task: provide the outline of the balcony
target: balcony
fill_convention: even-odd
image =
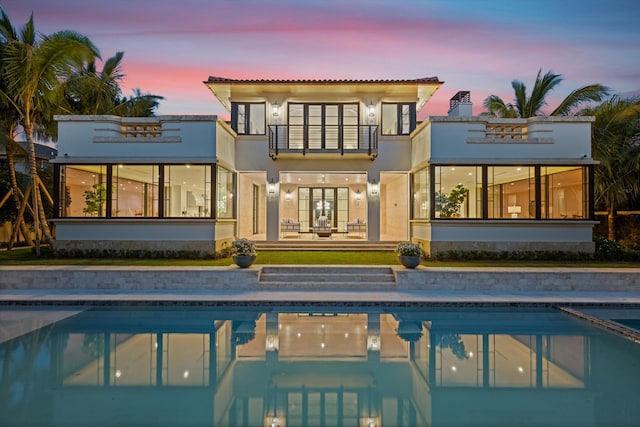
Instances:
[[[275,160],[281,154],[299,154],[304,155],[315,154],[357,155],[364,156],[374,161],[378,153],[378,125],[269,125],[269,156]]]

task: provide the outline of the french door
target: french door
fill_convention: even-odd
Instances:
[[[346,222],[348,222],[349,214],[349,189],[345,187],[319,187],[311,188],[303,187],[298,189],[299,193],[299,217],[301,222],[305,219],[310,230],[316,223],[319,217],[326,216],[332,228],[337,228],[337,231],[344,231]]]
[[[358,145],[358,104],[302,104],[290,103],[288,112],[289,128],[289,148],[321,150],[338,150],[343,146],[354,148]]]

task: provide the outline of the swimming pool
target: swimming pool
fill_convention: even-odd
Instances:
[[[361,426],[632,426],[640,421],[640,345],[554,309],[501,308],[306,306],[244,307],[127,307],[66,308],[0,307],[0,425],[77,426]]]

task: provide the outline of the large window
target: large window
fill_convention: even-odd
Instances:
[[[158,217],[158,189],[159,167],[151,165],[112,165],[112,196],[111,213],[112,217]]]
[[[65,217],[106,217],[107,186],[107,167],[104,165],[83,165],[79,166],[67,166],[61,168],[61,178],[62,182],[60,194],[60,205],[61,215]]]
[[[482,168],[475,166],[436,166],[434,169],[435,191],[434,195],[435,201],[435,217],[451,219],[460,218],[482,218]]]
[[[219,218],[233,218],[235,214],[234,206],[235,186],[234,173],[222,167],[217,166],[217,195],[213,196],[213,165],[148,165],[110,164],[108,165],[66,165],[60,167],[60,189],[58,199],[60,217],[148,218],[213,218],[213,199]]]
[[[165,166],[164,181],[164,215],[167,217],[211,217],[211,165],[171,165]]]
[[[234,218],[234,205],[233,201],[234,191],[234,174],[223,167],[218,167],[217,181],[216,196],[217,218]]]
[[[232,127],[237,134],[260,135],[264,135],[266,132],[266,110],[265,103],[238,103],[234,102],[232,105],[232,118],[231,116]]]
[[[448,165],[433,167],[432,184],[434,212],[431,218],[465,218],[522,220],[533,219],[581,219],[589,217],[589,168],[581,166],[469,166]],[[429,200],[430,191],[423,190],[428,184],[428,178],[422,170],[413,175],[413,218],[424,218],[424,203]]]
[[[413,194],[413,219],[424,219],[429,218],[429,190],[428,169],[426,168],[420,170],[413,174],[412,178]]]
[[[522,166],[497,166],[495,167],[488,167],[488,218],[497,218],[527,219],[536,217],[535,194],[535,168]]]
[[[559,219],[578,219],[586,217],[588,210],[587,205],[588,197],[586,168],[582,167],[541,167],[541,195],[542,201],[541,212],[542,218]]]
[[[382,135],[408,135],[416,128],[416,108],[415,103],[382,103]]]

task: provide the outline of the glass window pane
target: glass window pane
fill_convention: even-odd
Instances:
[[[246,111],[245,104],[238,104],[237,117],[237,133],[240,134],[245,134],[246,132],[245,128],[246,124]]]
[[[420,170],[413,174],[413,217],[417,219],[422,219],[429,218],[429,193],[428,170],[427,168]]]
[[[587,175],[585,169],[579,166],[575,167],[541,167],[541,174],[544,178],[544,185],[542,189],[544,203],[542,207],[542,217],[553,219],[575,219],[584,218],[586,214],[587,197],[584,191]]]
[[[500,218],[523,219],[535,218],[535,167],[513,166],[502,166],[500,167],[488,167],[488,214],[489,218]]]
[[[266,109],[265,104],[249,104],[250,112],[250,119],[249,134],[256,135],[263,135],[266,133],[265,131]]]
[[[233,218],[234,212],[233,204],[234,200],[234,178],[233,173],[222,167],[218,166],[217,171],[217,181],[216,198],[217,218]]]
[[[401,133],[406,135],[410,133],[411,131],[410,127],[411,125],[411,113],[410,115],[411,110],[410,105],[406,104],[400,105],[401,109],[401,114],[402,126]]]
[[[482,178],[481,167],[473,166],[439,166],[435,168],[435,217],[451,219],[460,218],[482,218]]]
[[[164,199],[164,213],[165,217],[210,217],[211,213],[210,209],[211,203],[211,184],[210,180],[211,174],[211,165],[171,165],[165,166]]]
[[[106,213],[107,184],[106,169],[106,165],[80,165],[76,166],[63,166],[61,169],[61,191],[60,198],[61,216],[66,217],[80,217],[87,216],[104,217]]]
[[[289,149],[302,149],[304,146],[304,106],[301,104],[289,104],[289,111],[288,115],[289,125]]]
[[[148,165],[114,165],[112,168],[113,179],[112,190],[112,217],[158,217],[158,184],[159,170],[158,166]]]
[[[382,103],[382,135],[398,135],[398,104],[388,104]]]

